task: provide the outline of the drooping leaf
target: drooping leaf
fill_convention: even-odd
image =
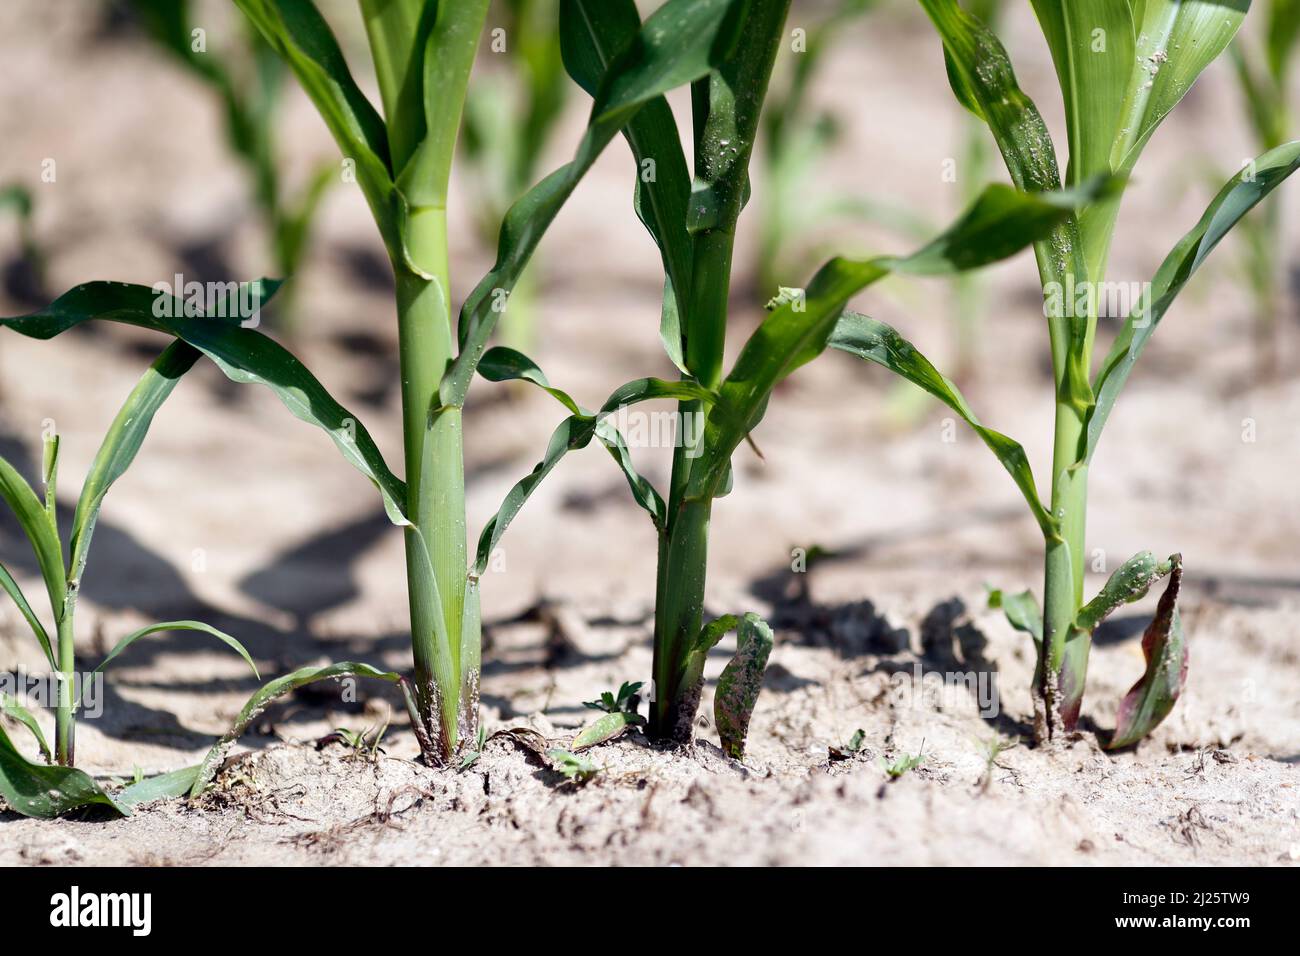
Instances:
[[[572,748],[574,753],[614,739],[633,727],[644,723],[645,719],[638,714],[621,711],[617,711],[604,714],[586,727],[575,737]]]
[[[35,738],[43,756],[47,763],[51,763],[53,759],[53,753],[34,715],[15,698],[6,693],[0,693],[0,713],[23,724]]]
[[[1043,625],[1042,614],[1035,596],[1028,590],[1013,595],[997,589],[991,589],[988,596],[988,606],[995,609],[1000,608],[1013,628],[1031,635],[1036,644],[1041,645],[1043,637]]]
[[[0,725],[0,795],[12,810],[24,816],[47,819],[55,817],[71,810],[90,805],[103,805],[124,816],[130,815],[129,808],[119,803],[86,773],[75,768],[32,763],[19,752]]]
[[[462,309],[458,332],[461,352],[440,385],[440,400],[445,407],[460,407],[464,403],[472,377],[498,319],[500,301],[510,293],[549,224],[601,152],[647,101],[706,74],[726,53],[736,27],[734,13],[745,0],[669,0],[646,20],[637,38],[604,74],[586,130],[572,161],[547,177],[512,206],[501,228],[496,264],[468,297]]]
[[[749,724],[762,686],[763,676],[773,644],[773,634],[770,626],[756,614],[746,613],[739,622],[736,653],[725,667],[719,679],[715,696],[714,715],[720,738],[722,749],[735,759],[743,759]]]
[[[384,671],[363,663],[340,662],[325,666],[307,666],[271,681],[251,696],[240,712],[230,730],[218,740],[206,756],[195,775],[190,791],[191,800],[200,796],[210,783],[231,745],[270,703],[300,687],[322,680],[346,677],[365,677],[379,679],[395,684],[404,682],[400,674]]]
[[[1182,576],[1181,555],[1174,555],[1168,582],[1158,604],[1155,616],[1144,632],[1141,644],[1147,665],[1144,675],[1123,698],[1119,708],[1116,731],[1105,747],[1112,750],[1135,744],[1160,724],[1173,708],[1185,683],[1189,659],[1177,606]]]
[[[1015,481],[1045,536],[1056,534],[1056,523],[1040,497],[1027,455],[1020,444],[1007,436],[981,424],[957,387],[934,367],[927,358],[890,326],[864,315],[845,311],[837,323],[829,341],[830,347],[882,365],[934,396],[956,412],[970,425]],[[1041,641],[1041,619],[1038,637]]]
[[[122,638],[95,669],[96,672],[100,671],[136,641],[151,634],[174,631],[193,631],[207,634],[216,638],[236,652],[249,666],[255,677],[261,678],[257,668],[248,652],[238,640],[226,633],[202,622],[190,620],[179,620],[157,623],[137,630]]]
[[[1087,415],[1084,463],[1091,460],[1111,411],[1137,360],[1155,329],[1187,282],[1222,239],[1244,215],[1300,167],[1300,142],[1291,142],[1261,155],[1252,166],[1228,182],[1210,204],[1196,226],[1178,242],[1159,268],[1152,282],[1149,306],[1139,305],[1128,318],[1098,372],[1093,387],[1097,402]]]
[[[405,525],[405,485],[390,472],[371,436],[354,415],[337,403],[310,371],[286,349],[254,328],[241,326],[235,305],[228,299],[218,303],[213,315],[195,315],[194,303],[186,303],[145,286],[113,282],[91,282],[73,288],[43,310],[20,317],[0,318],[0,325],[35,339],[49,339],[89,320],[107,320],[166,333],[181,339],[213,360],[227,377],[238,383],[258,383],[268,386],[294,416],[325,431],[346,459],[379,488],[388,515],[395,524]],[[278,282],[263,280],[233,289],[229,298],[263,305],[279,286]]]
[[[38,641],[52,669],[57,670],[58,666],[48,633],[36,614],[16,581],[4,566],[0,563],[0,585],[13,600]]]

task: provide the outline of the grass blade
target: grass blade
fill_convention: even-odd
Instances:
[[[175,799],[183,796],[191,789],[200,769],[199,764],[160,775],[128,785],[115,795],[116,804],[131,809],[144,804],[166,799]]]
[[[57,671],[58,667],[48,633],[30,605],[21,588],[4,565],[0,563],[0,585],[12,598],[40,644],[52,669]]]
[[[308,666],[271,681],[252,695],[240,712],[231,728],[211,749],[197,770],[190,791],[191,799],[199,797],[210,783],[230,746],[265,709],[270,703],[300,687],[322,680],[344,677],[365,677],[378,679],[397,684],[404,680],[399,674],[380,670],[363,663],[340,662],[325,666]]]
[[[40,727],[33,714],[13,697],[6,693],[0,693],[0,712],[6,716],[21,723],[29,730],[36,740],[43,756],[47,763],[53,763],[53,753]]]
[[[4,457],[0,457],[0,495],[16,516],[34,551],[44,580],[55,621],[62,619],[67,587],[61,544],[43,503],[31,487]],[[44,643],[48,645],[48,636]]]
[[[260,677],[258,670],[249,653],[239,641],[228,634],[202,622],[191,620],[178,620],[158,623],[137,630],[122,638],[95,669],[95,673],[100,671],[136,641],[142,638],[156,633],[172,631],[194,631],[208,634],[216,638],[236,652],[249,666],[255,677]]]
[[[646,720],[638,714],[620,711],[604,714],[586,727],[573,739],[572,752],[577,752],[617,738],[632,727],[642,725]]]

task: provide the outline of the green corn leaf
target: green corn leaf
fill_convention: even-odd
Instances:
[[[1171,571],[1177,556],[1172,556],[1168,562],[1158,563],[1151,551],[1143,551],[1131,558],[1112,574],[1097,596],[1081,608],[1074,623],[1076,629],[1090,635],[1118,607],[1138,600],[1145,596],[1153,585]]]
[[[377,485],[390,519],[397,525],[409,524],[405,516],[405,484],[391,473],[368,432],[354,415],[337,403],[312,373],[292,354],[257,329],[240,327],[238,318],[219,317],[230,309],[219,303],[214,317],[185,316],[185,303],[172,299],[169,308],[155,308],[165,297],[144,286],[112,282],[93,282],[74,287],[45,309],[22,317],[0,318],[0,325],[32,338],[49,339],[83,322],[100,319],[163,332],[181,339],[213,360],[226,376],[237,383],[256,383],[268,386],[294,416],[325,431],[348,462]],[[280,284],[263,279],[231,294],[265,304]]]
[[[1155,616],[1143,634],[1142,647],[1147,664],[1144,675],[1123,698],[1119,707],[1116,731],[1105,747],[1112,750],[1135,744],[1160,724],[1173,708],[1185,683],[1189,659],[1177,605],[1182,576],[1181,555],[1173,555],[1168,583],[1160,599]]]
[[[574,415],[584,415],[584,411],[568,393],[552,386],[538,365],[526,355],[508,347],[496,346],[484,353],[477,370],[482,377],[494,383],[515,380],[526,381],[538,386],[562,404]]]
[[[1099,183],[1086,193],[1026,194],[1002,185],[989,186],[969,210],[941,236],[908,257],[879,257],[862,260],[833,259],[817,273],[803,296],[786,301],[770,313],[748,340],[719,391],[719,400],[710,414],[699,461],[692,467],[688,494],[692,499],[715,497],[729,469],[732,453],[761,419],[772,390],[785,376],[823,352],[849,298],[892,271],[937,276],[977,267],[1007,256],[1045,235],[1070,216],[1075,205],[1103,186]]]
[[[404,682],[400,674],[380,670],[363,663],[340,662],[325,666],[307,666],[270,682],[253,694],[241,710],[232,727],[211,749],[196,772],[190,791],[191,799],[199,797],[211,782],[231,745],[264,710],[273,701],[305,685],[323,680],[347,677],[361,677],[374,678],[396,684]]]
[[[124,816],[130,815],[129,808],[119,803],[86,773],[75,768],[31,763],[19,752],[4,729],[0,726],[0,795],[12,810],[24,816],[49,819],[74,809],[91,805],[103,805]]]
[[[35,553],[46,587],[55,621],[62,619],[67,587],[61,544],[44,505],[33,489],[4,457],[0,457],[0,495],[15,514]]]
[[[0,713],[24,725],[34,737],[47,764],[53,762],[53,753],[40,727],[33,714],[16,699],[7,693],[0,693]]]
[[[589,413],[582,410],[564,419],[553,432],[542,460],[529,474],[514,485],[498,511],[488,523],[480,536],[474,574],[483,575],[495,549],[506,529],[541,482],[569,451],[585,448],[593,438],[599,438],[623,470],[636,499],[659,526],[662,519],[663,501],[645,479],[634,470],[629,451],[621,435],[605,419],[621,407],[649,400],[670,399],[682,401],[712,399],[709,392],[692,381],[669,382],[653,378],[634,380],[615,390],[597,413]],[[510,376],[533,382],[552,392],[544,376],[534,363],[517,352],[509,360],[519,374]],[[512,350],[492,350],[497,354],[490,363],[489,372],[504,378],[511,368],[505,357],[511,356]],[[572,399],[565,393],[559,392],[561,402],[571,408]]]
[[[932,365],[927,358],[890,326],[864,315],[845,311],[836,324],[829,341],[830,347],[882,365],[936,397],[968,423],[1012,477],[1045,535],[1056,535],[1057,524],[1040,498],[1029,461],[1022,445],[1007,436],[980,423],[958,388]],[[1039,634],[1041,640],[1041,619]]]
[[[1052,54],[1064,100],[1070,160],[1067,181],[1074,185],[1093,175],[1111,173],[1110,154],[1118,131],[1126,94],[1135,65],[1136,41],[1130,0],[1033,0],[1033,6]]]
[[[0,585],[16,604],[41,646],[52,669],[57,670],[58,666],[48,633],[30,605],[21,588],[5,566],[0,563]]]
[[[749,724],[762,686],[763,676],[773,645],[772,629],[757,614],[747,613],[739,622],[736,653],[724,668],[718,682],[714,707],[715,722],[719,732],[722,749],[735,759],[743,759]]]
[[[461,352],[440,385],[440,400],[444,406],[462,407],[476,368],[495,326],[503,297],[507,297],[547,228],[601,152],[647,101],[706,74],[727,52],[737,26],[735,14],[742,9],[745,0],[669,0],[646,20],[636,40],[605,74],[594,102],[589,124],[572,161],[544,179],[511,207],[501,228],[496,264],[468,297],[462,309],[458,332]]]
[[[1253,169],[1233,178],[1220,191],[1194,228],[1180,240],[1159,268],[1152,282],[1150,309],[1138,308],[1129,316],[1098,373],[1093,385],[1097,403],[1088,413],[1084,462],[1091,460],[1116,400],[1148,340],[1178,294],[1217,245],[1245,214],[1300,167],[1300,142],[1291,142],[1266,153],[1254,160]]]
[[[692,244],[686,225],[691,189],[691,177],[673,113],[663,96],[650,98],[622,130],[635,159],[637,174],[634,200],[636,212],[660,249],[666,280],[660,333],[667,352],[679,369],[685,371],[685,360],[682,354],[680,317],[687,307],[684,298],[691,288]],[[560,39],[564,65],[570,76],[591,96],[598,96],[600,80],[634,42],[641,25],[634,0],[561,0]]]
[[[137,384],[110,426],[83,485],[74,517],[71,541],[71,581],[79,585],[87,560],[89,546],[104,498],[111,486],[129,467],[136,457],[156,413],[175,388],[182,376],[192,368],[200,357],[200,352],[183,342],[172,342],[160,355]]]
[[[1015,594],[1010,594],[997,589],[991,589],[988,596],[988,606],[995,609],[1000,608],[1013,628],[1031,635],[1036,644],[1041,645],[1043,637],[1043,627],[1042,612],[1034,595],[1028,590]]]
[[[115,794],[116,803],[129,809],[155,801],[182,797],[191,789],[200,769],[199,764],[155,776],[127,786]]]
[[[257,667],[248,652],[238,640],[228,634],[202,622],[190,620],[178,620],[158,623],[142,628],[122,638],[95,669],[96,672],[100,671],[136,641],[142,638],[156,633],[175,631],[193,631],[207,634],[216,638],[236,652],[249,666],[255,677],[260,677]]]
[[[576,752],[615,739],[632,727],[643,724],[646,720],[638,714],[620,711],[603,714],[582,730],[573,740],[572,751]]]

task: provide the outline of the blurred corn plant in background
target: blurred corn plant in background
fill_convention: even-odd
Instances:
[[[562,64],[559,42],[559,0],[504,0],[496,6],[496,20],[489,19],[488,40],[480,54],[480,64],[497,68],[479,71],[467,97],[461,140],[462,168],[468,199],[481,240],[489,246],[495,243],[500,223],[509,207],[536,181],[546,149],[553,139],[567,99],[569,84]],[[511,293],[510,306],[500,321],[499,335],[504,344],[527,350],[536,343],[535,304],[541,266],[536,259]]]
[[[287,77],[285,65],[261,35],[243,17],[233,21],[240,43],[209,51],[207,30],[194,21],[192,0],[125,0],[149,36],[176,61],[210,89],[222,105],[227,148],[241,161],[251,182],[253,199],[268,238],[271,261],[278,276],[288,280],[298,273],[310,241],[312,227],[322,199],[331,184],[343,177],[337,160],[320,163],[300,189],[291,192],[284,183],[280,144],[280,106]],[[289,282],[278,297],[274,317],[287,332],[295,329],[294,301],[295,283]]]
[[[1105,424],[1136,361],[1175,298],[1225,234],[1300,165],[1300,144],[1290,143],[1264,153],[1223,187],[1199,222],[1180,241],[1134,301],[1123,304],[1128,316],[1094,376],[1093,350],[1101,302],[1111,300],[1105,271],[1121,199],[1120,190],[1064,221],[1035,247],[1054,374],[1055,425],[1050,499],[1042,501],[1025,451],[1018,442],[981,424],[956,387],[895,330],[866,316],[845,313],[831,345],[889,368],[946,403],[976,430],[1016,482],[1044,537],[1044,601],[1041,609],[1031,592],[991,595],[1013,626],[1032,635],[1036,647],[1035,734],[1041,743],[1073,733],[1079,718],[1093,633],[1111,611],[1146,594],[1162,577],[1169,580],[1142,643],[1148,669],[1118,705],[1117,728],[1106,743],[1110,749],[1134,744],[1159,724],[1173,708],[1185,681],[1188,657],[1177,606],[1182,574],[1180,555],[1159,562],[1148,550],[1123,563],[1093,599],[1084,601],[1086,511],[1089,468]],[[1069,161],[1064,182],[1074,188],[1102,176],[1129,176],[1148,141],[1204,69],[1228,46],[1245,16],[1246,0],[1078,0],[1066,6],[1053,0],[1034,0],[1033,5],[1054,61],[1064,103]],[[1033,101],[1019,88],[1010,60],[994,32],[952,0],[920,0],[942,40],[950,85],[959,103],[989,125],[1014,184],[1025,189],[1052,190],[1061,184],[1053,140]]]
[[[1263,152],[1285,144],[1293,127],[1288,88],[1297,38],[1300,34],[1300,0],[1267,0],[1264,15],[1259,18],[1264,29],[1258,41],[1242,32],[1229,49],[1256,149]],[[1287,267],[1282,204],[1274,201],[1242,220],[1240,231],[1245,250],[1239,261],[1253,298],[1256,363],[1256,378],[1266,381],[1276,377],[1281,333],[1287,319],[1295,316]]]

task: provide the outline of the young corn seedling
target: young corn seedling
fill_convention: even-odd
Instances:
[[[190,0],[131,0],[132,7],[151,38],[201,82],[209,86],[222,103],[227,146],[244,165],[253,184],[253,195],[270,240],[272,258],[278,277],[289,278],[297,274],[309,242],[312,225],[326,190],[339,176],[339,166],[332,160],[319,166],[298,195],[287,194],[279,166],[278,109],[285,78],[285,66],[254,28],[248,25],[245,49],[240,50],[251,62],[245,76],[230,65],[230,54],[207,50],[207,33],[195,24]],[[293,327],[291,296],[295,286],[289,284],[280,295],[277,310],[286,330]]]
[[[1286,143],[1292,125],[1288,91],[1296,42],[1300,35],[1300,3],[1295,0],[1268,0],[1264,18],[1263,53],[1244,36],[1238,36],[1229,51],[1256,146],[1261,152],[1276,148]],[[1259,377],[1266,380],[1275,377],[1278,348],[1279,317],[1289,315],[1281,205],[1272,203],[1242,221],[1242,233],[1246,249],[1242,264],[1254,299],[1256,366]]]
[[[544,388],[573,413],[555,430],[543,461],[514,488],[480,540],[477,563],[483,568],[499,536],[533,490],[564,454],[599,437],[623,468],[637,503],[648,512],[659,534],[655,611],[653,681],[648,731],[652,738],[673,742],[689,741],[702,690],[705,657],[727,631],[738,630],[737,652],[722,674],[715,697],[715,718],[725,751],[740,757],[772,640],[771,629],[754,613],[703,621],[709,526],[713,501],[731,490],[731,456],[761,420],[775,385],[822,352],[848,299],[887,274],[947,275],[1009,256],[1060,223],[1096,189],[1071,195],[1030,195],[1005,187],[991,187],[953,227],[912,255],[829,261],[807,287],[774,300],[771,312],[744,345],[729,374],[723,368],[736,225],[748,191],[748,165],[773,60],[784,33],[787,0],[755,0],[740,11],[738,39],[691,94],[696,147],[694,180],[689,172],[671,109],[663,99],[649,104],[625,130],[637,166],[635,209],[659,247],[666,275],[660,336],[681,377],[676,384],[647,379],[619,388],[596,413],[584,409],[548,381],[534,362],[502,347],[485,355],[479,371],[495,380],[524,379]],[[635,46],[639,20],[633,0],[573,1],[565,9],[584,10],[585,17],[562,21],[565,65],[578,84],[599,96],[599,80],[610,57]],[[678,427],[669,492],[666,498],[633,468],[626,444],[607,418],[627,401],[653,397],[678,399]]]
[[[152,289],[109,282],[78,286],[44,311],[4,323],[23,333],[46,339],[91,318],[107,319],[165,332],[204,352],[234,381],[267,384],[295,416],[326,431],[347,460],[376,484],[390,519],[404,530],[414,670],[412,680],[352,662],[305,668],[279,678],[256,693],[198,771],[192,792],[199,793],[215,771],[223,751],[269,702],[309,682],[347,676],[373,677],[401,685],[425,761],[443,767],[478,739],[478,692],[481,640],[477,582],[487,559],[468,569],[464,491],[462,412],[475,372],[497,379],[501,370],[481,367],[497,320],[545,230],[606,146],[651,103],[673,88],[706,76],[735,44],[743,0],[667,0],[594,77],[595,104],[572,161],[543,179],[510,208],[502,227],[496,264],[466,299],[457,324],[452,322],[446,209],[449,177],[470,71],[486,16],[487,0],[362,0],[362,10],[384,112],[382,119],[355,82],[327,22],[310,0],[235,0],[236,4],[294,73],[333,134],[368,203],[395,272],[406,480],[393,476],[368,433],[291,354],[256,329],[188,309],[157,309]],[[700,389],[646,380],[620,390],[618,402],[699,394]],[[586,3],[568,0],[561,6],[562,28],[574,32],[592,15]],[[604,429],[601,436],[616,457],[627,450]]]
[[[41,617],[7,568],[0,564],[0,586],[14,602],[38,643],[51,671],[49,699],[55,712],[54,744],[50,746],[34,716],[14,698],[4,697],[3,712],[22,723],[33,735],[47,765],[28,761],[0,728],[0,794],[12,809],[27,816],[53,816],[78,806],[100,803],[126,815],[136,802],[181,794],[193,784],[197,767],[144,782],[112,795],[89,776],[74,768],[76,715],[89,682],[99,679],[100,671],[141,638],[166,632],[195,631],[214,637],[235,651],[257,676],[257,667],[237,639],[205,623],[189,620],[161,622],[125,635],[90,673],[79,672],[75,646],[77,605],[93,533],[108,490],[133,462],[158,409],[202,353],[181,341],[167,346],[138,383],[112,423],[82,487],[66,540],[62,533],[56,505],[60,443],[57,433],[45,437],[42,475],[44,495],[40,495],[5,458],[0,457],[0,496],[18,521],[34,553],[50,604],[50,617]]]
[[[1181,289],[1235,222],[1300,166],[1300,143],[1291,143],[1269,151],[1224,186],[1195,227],[1176,245],[1130,313],[1095,375],[1092,352],[1107,260],[1121,196],[1112,194],[1065,220],[1035,246],[1054,372],[1055,430],[1050,499],[1041,500],[1024,448],[1010,438],[981,424],[955,386],[893,329],[868,317],[845,312],[830,344],[891,369],[951,406],[993,451],[1018,486],[1045,539],[1043,609],[1029,593],[994,596],[1014,626],[1033,635],[1038,654],[1035,681],[1035,733],[1041,742],[1072,732],[1079,717],[1092,634],[1111,610],[1141,597],[1163,577],[1169,579],[1155,615],[1142,640],[1148,669],[1122,701],[1110,748],[1130,745],[1151,731],[1171,710],[1185,681],[1187,654],[1176,604],[1181,578],[1181,557],[1160,561],[1145,551],[1121,565],[1094,599],[1083,599],[1088,469],[1107,419],[1140,354]],[[1202,70],[1224,50],[1242,21],[1246,4],[1221,0],[1078,0],[1069,4],[1035,0],[1034,6],[1055,63],[1066,108],[1069,161],[1064,184],[1075,187],[1097,175],[1129,176],[1148,140]],[[1024,190],[1051,190],[1061,185],[1054,144],[1036,107],[1018,86],[1007,54],[994,34],[952,0],[920,0],[943,41],[951,85],[960,103],[988,124],[1014,183]]]

